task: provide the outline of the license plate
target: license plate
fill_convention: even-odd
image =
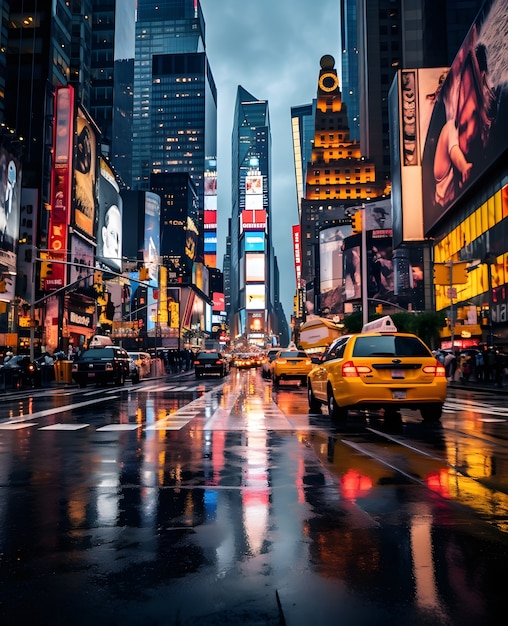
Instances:
[[[210,368],[211,366],[211,364],[205,364],[205,368]]]
[[[95,372],[88,372],[88,377],[93,377],[95,376]]]
[[[401,399],[406,399],[406,391],[404,390],[396,390],[392,391],[392,398],[394,399],[398,399],[403,400]]]
[[[404,374],[403,370],[397,369],[393,369],[391,372],[392,378],[395,379],[404,379]]]

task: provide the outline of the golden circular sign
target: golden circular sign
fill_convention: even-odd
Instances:
[[[335,73],[329,72],[325,72],[320,76],[319,81],[319,87],[322,91],[329,92],[335,90],[338,86],[338,79]]]

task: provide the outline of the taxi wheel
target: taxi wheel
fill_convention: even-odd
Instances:
[[[308,397],[308,403],[310,411],[315,412],[320,412],[321,410],[321,404],[315,397],[312,391],[312,390],[311,386],[309,381],[308,385],[308,389],[307,393]]]
[[[347,417],[348,411],[347,407],[340,407],[337,403],[334,397],[331,387],[328,387],[328,412],[331,419],[338,421],[345,421]]]
[[[274,374],[273,377],[273,384],[275,387],[279,387],[280,379],[277,375]]]
[[[421,416],[425,422],[436,422],[440,421],[442,414],[443,405],[439,403],[431,403],[424,405],[420,408]]]

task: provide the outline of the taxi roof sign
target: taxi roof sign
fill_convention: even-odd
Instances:
[[[397,332],[397,329],[391,317],[387,315],[367,323],[363,327],[361,332]]]

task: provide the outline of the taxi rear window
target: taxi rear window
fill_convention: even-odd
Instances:
[[[353,350],[353,357],[381,357],[385,356],[396,357],[427,357],[432,356],[428,348],[416,337],[402,337],[394,335],[381,335],[383,336],[362,337],[358,337],[355,342]]]

